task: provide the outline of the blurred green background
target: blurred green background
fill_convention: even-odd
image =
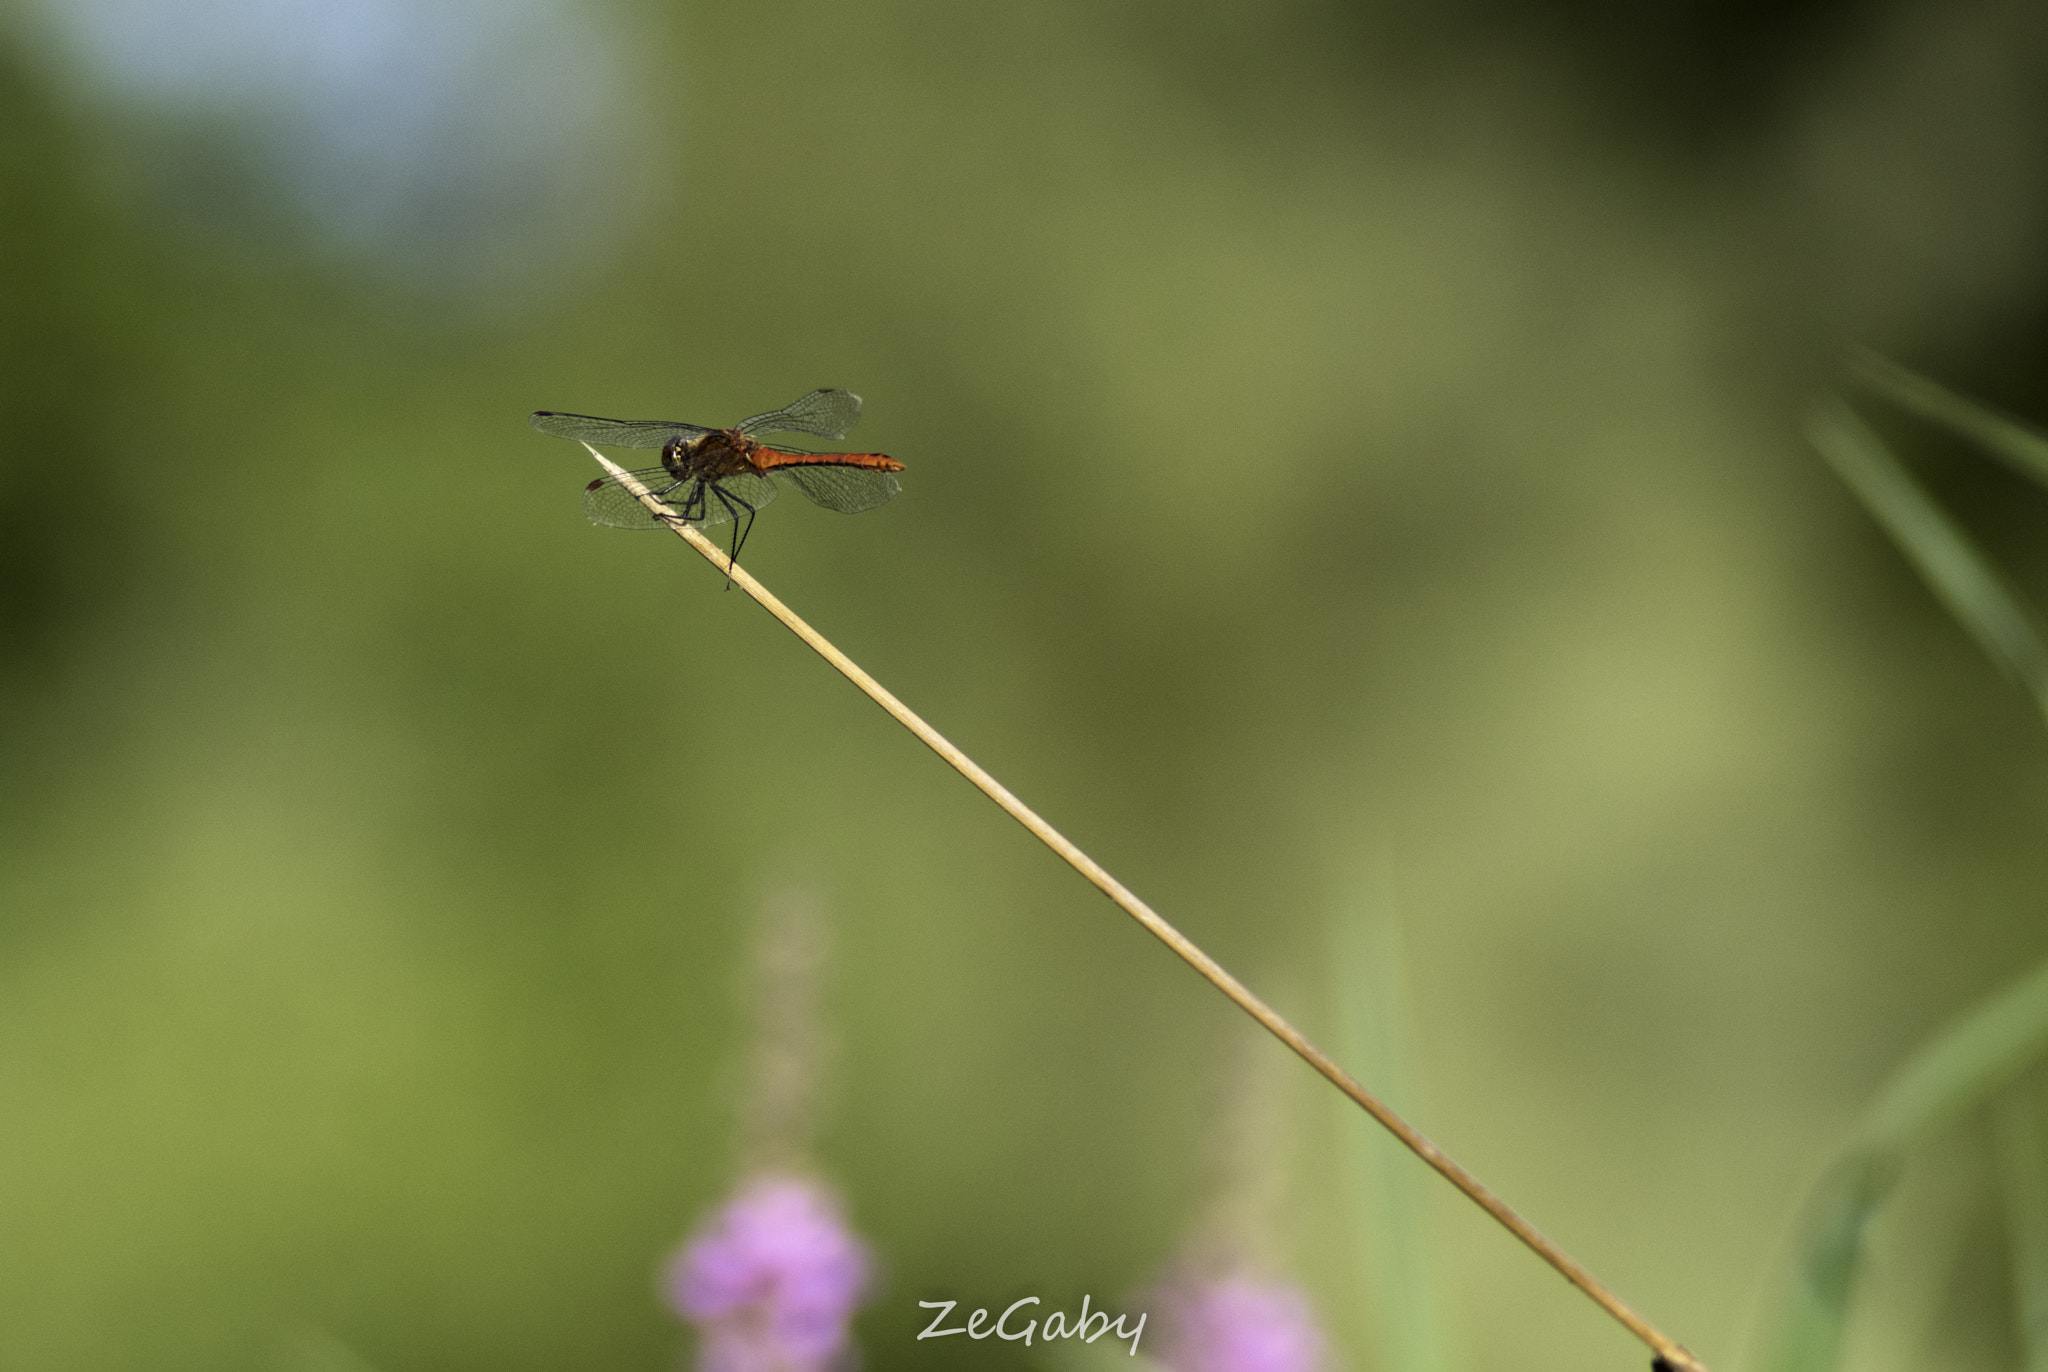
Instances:
[[[14,0],[0,29],[0,1366],[45,1369],[278,1369],[327,1336],[383,1370],[672,1367],[683,1340],[650,1288],[661,1255],[730,1184],[746,930],[770,891],[809,882],[834,910],[836,1060],[821,1156],[887,1268],[860,1335],[869,1367],[1019,1366],[1016,1348],[915,1343],[920,1298],[1134,1301],[1208,1208],[1235,1020],[1226,1004],[673,540],[590,529],[576,504],[588,458],[525,427],[534,408],[725,424],[827,385],[867,397],[858,444],[907,463],[899,501],[853,518],[785,499],[761,518],[746,559],[771,588],[1311,1033],[1333,1034],[1332,922],[1392,919],[1402,931],[1417,1122],[1651,1317],[1719,1367],[1741,1362],[1793,1209],[1884,1074],[1942,1020],[2048,950],[2048,756],[2040,726],[1798,436],[1797,413],[1860,340],[2024,414],[2048,415],[2048,21],[2026,4],[1236,0],[679,4],[586,0]],[[1639,1367],[1646,1355],[1555,1276],[1433,1180],[1424,1194],[1458,1366]],[[1271,1229],[1357,1369],[1382,1366],[1337,1184],[1346,1122],[1304,1068],[1282,1066],[1287,1134]],[[1876,1318],[1869,1366],[2005,1366],[1990,1229],[1936,1198],[1955,1238]],[[2048,591],[2044,499],[1930,440],[1929,478],[2026,586]]]

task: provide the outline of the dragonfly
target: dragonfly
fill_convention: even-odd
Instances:
[[[791,485],[814,504],[848,514],[875,508],[894,498],[902,489],[894,474],[903,464],[881,453],[822,452],[762,443],[756,435],[798,433],[839,440],[856,424],[862,398],[847,389],[816,389],[786,406],[747,418],[729,429],[662,420],[632,421],[547,411],[533,412],[528,423],[543,433],[597,445],[661,450],[661,465],[632,471],[631,476],[675,512],[666,517],[653,514],[613,475],[594,480],[583,491],[585,516],[596,525],[629,529],[660,529],[677,520],[699,528],[733,524],[730,559],[735,564],[757,513],[777,496],[779,482]]]

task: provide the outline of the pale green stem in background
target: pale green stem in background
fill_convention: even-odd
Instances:
[[[2043,1107],[2039,1077],[2005,1093],[1994,1109],[1994,1132],[2000,1187],[2003,1197],[2013,1283],[2014,1310],[2025,1372],[2048,1372],[2048,1113]]]
[[[1367,1279],[1377,1366],[1384,1372],[1445,1372],[1448,1362],[1437,1275],[1426,1220],[1427,1201],[1412,1163],[1383,1131],[1373,1129],[1353,1111],[1345,1119],[1347,1189],[1361,1274]],[[1333,985],[1339,1050],[1380,1086],[1383,1094],[1411,1114],[1416,1108],[1414,1049],[1400,926],[1382,897],[1362,896],[1334,907],[1331,923]]]

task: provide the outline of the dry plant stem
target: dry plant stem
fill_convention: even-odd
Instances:
[[[1678,1372],[1708,1372],[1704,1363],[1657,1329],[1443,1151],[1364,1088],[1287,1021],[1216,962],[779,601],[699,531],[685,523],[622,469],[590,448],[594,458],[683,539],[916,736],[1211,983],[1614,1318]]]

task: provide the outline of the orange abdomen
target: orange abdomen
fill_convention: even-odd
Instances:
[[[759,446],[750,454],[758,469],[765,471],[784,466],[797,465],[844,465],[884,471],[903,471],[903,464],[883,454],[875,453],[792,453],[765,446]]]

